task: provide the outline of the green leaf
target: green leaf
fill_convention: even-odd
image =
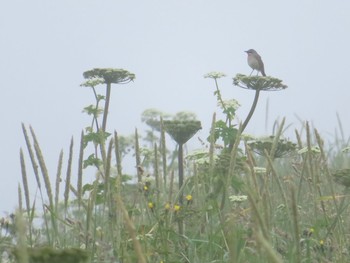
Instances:
[[[96,158],[94,154],[91,154],[88,158],[83,161],[83,167],[84,169],[88,167],[88,166],[99,167],[101,164],[102,166],[102,161],[98,158]]]
[[[105,132],[101,130],[97,132],[91,132],[85,135],[84,134],[83,140],[84,144],[84,148],[86,147],[89,142],[93,142],[95,144],[99,144],[104,143],[111,134],[112,133]]]
[[[230,142],[234,141],[238,131],[236,128],[233,128],[237,125],[227,126],[227,125],[224,121],[220,120],[215,123],[214,137],[216,142],[219,138],[224,142],[225,146],[226,145],[230,144]]]
[[[87,113],[89,115],[95,116],[97,118],[103,111],[104,110],[100,108],[96,108],[96,106],[94,105],[90,105],[86,107],[83,110],[83,112]]]

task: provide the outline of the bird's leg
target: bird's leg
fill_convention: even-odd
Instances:
[[[251,76],[254,71],[254,69],[253,69],[250,74],[249,76]]]

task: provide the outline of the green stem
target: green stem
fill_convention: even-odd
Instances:
[[[183,144],[179,143],[178,154],[178,160],[179,178],[179,203],[181,207],[183,204],[183,180],[184,176],[183,159]],[[183,235],[184,233],[184,226],[182,218],[178,218],[179,235]]]
[[[226,113],[226,125],[228,120],[229,124],[228,122],[228,127],[231,127],[231,121],[232,117],[230,113],[228,112],[224,102],[222,98],[221,93],[218,86],[217,80],[218,79],[214,78],[216,87],[216,92],[217,98],[223,109],[224,113]]]
[[[183,144],[179,144],[178,153],[178,159],[179,177],[179,189],[181,190],[182,188],[184,175],[183,160]],[[179,202],[181,206],[183,203],[183,199],[181,191],[179,194]]]
[[[255,95],[253,103],[249,113],[248,114],[245,120],[242,125],[242,132],[244,131],[252,116],[254,112],[257,105],[257,104],[259,97],[260,91],[261,90],[257,89]]]
[[[103,131],[106,131],[107,117],[109,108],[109,104],[111,91],[111,83],[107,83],[107,86],[106,97],[104,111],[103,117],[102,128]]]
[[[217,93],[217,97],[220,102],[220,103],[222,106],[224,110],[226,110],[225,105],[223,99],[222,101],[221,93],[218,86],[217,80],[215,77],[214,81],[215,80],[216,89]]]

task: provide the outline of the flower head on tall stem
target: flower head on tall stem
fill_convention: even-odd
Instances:
[[[87,79],[87,85],[91,85],[90,86],[96,82],[99,84],[105,83],[107,86],[106,91],[104,111],[103,115],[102,128],[101,126],[102,131],[106,131],[107,118],[109,106],[111,90],[111,84],[125,84],[130,82],[135,79],[135,74],[131,73],[128,71],[123,69],[105,68],[94,68],[83,73],[84,78]]]

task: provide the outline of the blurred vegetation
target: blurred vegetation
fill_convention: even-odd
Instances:
[[[179,112],[174,116],[155,109],[145,110],[140,118],[148,127],[143,137],[136,128],[134,135],[122,136],[115,131],[107,129],[108,105],[105,101],[111,97],[110,84],[125,84],[135,79],[135,75],[123,69],[94,69],[83,74],[87,81],[81,86],[90,87],[95,101],[83,111],[91,117],[91,124],[84,128],[78,141],[72,138],[67,156],[61,151],[54,174],[46,165],[45,158],[33,128],[22,125],[26,146],[20,150],[20,161],[22,181],[18,188],[19,203],[18,210],[0,219],[0,262],[116,262],[120,263],[135,262],[192,262],[258,262],[348,262],[350,238],[349,208],[348,204],[350,180],[349,141],[344,138],[344,133],[333,142],[325,143],[316,129],[312,129],[307,121],[299,130],[295,130],[295,139],[284,138],[285,119],[276,123],[273,134],[258,138],[244,133],[258,102],[260,91],[282,90],[287,87],[277,78],[237,75],[234,85],[247,87],[257,92],[249,113],[243,123],[237,123],[236,111],[240,105],[236,100],[224,98],[219,87],[220,78],[226,76],[219,72],[208,73],[205,77],[213,80],[215,85],[214,95],[224,118],[220,119],[213,113],[211,128],[205,139],[201,138],[202,148],[189,152],[183,147],[201,127],[201,123],[192,112]],[[123,167],[125,157],[134,157],[135,169],[133,174],[124,174]],[[106,94],[100,94],[96,86],[107,85]],[[28,181],[34,179],[38,188],[29,190]],[[177,142],[174,150],[167,146],[170,138]],[[88,176],[91,171],[96,175],[92,179]]]

